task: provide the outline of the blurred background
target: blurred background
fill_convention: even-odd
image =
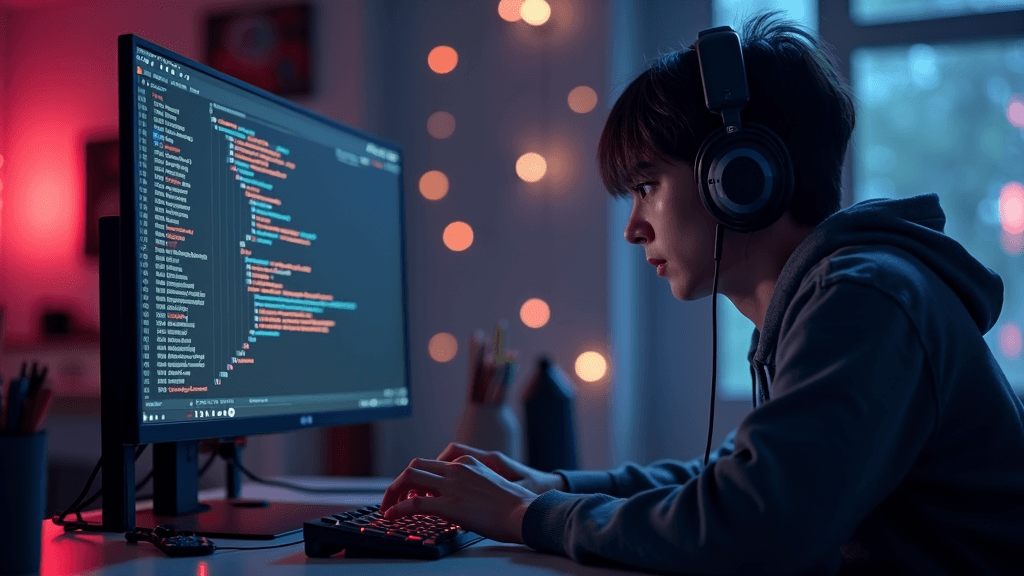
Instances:
[[[644,259],[643,249],[622,239],[630,204],[611,200],[600,182],[595,161],[597,140],[614,98],[653,58],[690,45],[705,27],[740,24],[760,8],[779,9],[829,42],[856,94],[857,121],[844,176],[844,203],[937,192],[948,217],[947,231],[1006,281],[1004,310],[987,339],[1019,395],[1024,392],[1021,326],[1024,312],[1024,0],[290,0],[255,3],[236,1],[0,0],[0,300],[6,319],[0,370],[9,379],[23,360],[45,363],[58,396],[50,420],[50,512],[74,498],[100,454],[97,217],[117,213],[117,35],[130,32],[283,96],[319,113],[403,146],[413,398],[411,418],[344,427],[250,437],[247,462],[257,474],[396,475],[415,456],[435,457],[452,439],[466,400],[468,338],[473,330],[509,320],[508,347],[518,350],[520,369],[510,395],[517,399],[543,353],[563,368],[575,390],[581,468],[596,469],[663,458],[698,458],[706,443],[711,373],[711,301],[678,302]],[[713,437],[715,445],[750,411],[751,395],[746,355],[752,324],[719,299],[719,384]],[[217,466],[202,485],[224,482]]]

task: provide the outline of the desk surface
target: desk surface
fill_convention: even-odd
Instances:
[[[169,558],[149,543],[129,544],[120,533],[64,533],[62,529],[48,520],[43,523],[41,576],[59,576],[85,574],[109,576],[134,574],[219,576],[229,574],[337,574],[343,569],[346,576],[393,574],[486,574],[492,576],[503,574],[548,575],[563,574],[606,575],[632,573],[613,569],[580,565],[569,558],[536,552],[525,546],[485,540],[438,560],[413,560],[349,559],[342,557],[317,559],[306,557],[302,545],[265,550],[222,550],[208,556],[189,558]],[[318,479],[305,477],[288,479],[307,486],[357,488],[378,491],[374,493],[343,495],[311,495],[280,488],[249,484],[242,489],[245,498],[260,498],[272,501],[337,504],[340,509],[351,509],[379,502],[391,478]],[[281,544],[302,539],[301,532],[270,541],[211,539],[220,546],[255,546]],[[223,489],[202,491],[200,499],[224,497]],[[96,514],[83,515],[90,521],[98,521]]]

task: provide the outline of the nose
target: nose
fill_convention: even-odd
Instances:
[[[637,216],[635,208],[631,213],[626,225],[624,233],[624,237],[627,242],[634,244],[644,244],[650,241],[651,230],[649,224],[645,221]]]

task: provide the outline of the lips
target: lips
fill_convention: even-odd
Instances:
[[[658,276],[663,276],[665,273],[667,261],[653,258],[649,258],[648,262],[656,267]]]

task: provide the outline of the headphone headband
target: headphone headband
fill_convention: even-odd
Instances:
[[[751,232],[765,228],[777,221],[789,206],[793,189],[792,162],[784,143],[775,133],[763,125],[741,122],[740,115],[750,98],[741,46],[738,35],[731,27],[723,26],[701,31],[695,44],[707,110],[722,115],[723,125],[706,138],[699,149],[694,164],[696,180],[703,204],[717,222],[736,231]]]

